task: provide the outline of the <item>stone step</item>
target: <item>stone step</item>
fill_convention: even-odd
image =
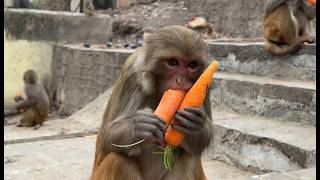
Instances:
[[[298,80],[316,80],[316,44],[310,44],[303,47],[300,51],[293,55],[279,56],[274,56],[269,53],[265,51],[263,42],[210,42],[209,45],[210,52],[214,58],[220,62],[219,66],[219,70],[223,71],[247,74],[252,74],[261,76],[265,76],[273,78],[291,80],[297,79]]]
[[[316,125],[316,83],[313,81],[302,81],[294,80],[287,81],[281,80],[277,80],[265,77],[222,72],[217,72],[214,76],[214,80],[212,84],[211,99],[213,106],[227,106],[238,112],[246,114],[248,113],[281,120],[296,122],[300,122],[311,125]]]
[[[213,142],[208,149],[208,153],[211,158],[216,160],[220,160],[237,167],[243,170],[258,174],[262,174],[274,171],[280,172],[298,170],[296,169],[315,167],[316,161],[316,127],[290,122],[282,122],[275,120],[262,118],[257,116],[250,116],[242,115],[220,107],[220,108],[213,108],[214,134]]]

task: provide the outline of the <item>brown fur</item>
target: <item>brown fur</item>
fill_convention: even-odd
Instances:
[[[95,11],[94,6],[91,0],[84,0],[84,7],[83,5],[84,12],[86,15],[90,17],[90,16],[94,16],[95,15]]]
[[[131,135],[131,128],[130,124],[124,127],[113,123],[113,129],[107,128],[120,117],[128,117],[124,121],[129,120],[129,118],[134,117],[136,112],[140,109],[147,108],[154,110],[158,104],[162,95],[160,90],[161,68],[157,65],[162,58],[174,56],[183,56],[192,59],[196,59],[203,64],[203,70],[207,65],[208,51],[206,43],[193,31],[180,26],[171,26],[163,28],[146,39],[146,45],[138,50],[128,58],[118,79],[115,84],[113,91],[104,114],[102,124],[97,137],[95,159],[91,180],[139,180],[153,178],[153,180],[202,180],[206,179],[201,165],[201,154],[204,148],[208,146],[212,136],[211,111],[209,99],[209,92],[204,104],[204,110],[208,117],[206,124],[204,124],[203,132],[199,132],[201,136],[194,135],[197,137],[186,136],[184,141],[180,147],[175,150],[175,164],[170,172],[165,170],[161,156],[152,152],[159,151],[156,144],[144,142],[136,146],[129,148],[120,148],[109,145],[110,139],[119,144],[128,144],[138,141],[138,139],[130,139]],[[119,131],[124,132],[119,136]]]
[[[27,110],[24,112],[23,116],[18,125],[18,126],[22,126],[29,127],[36,125],[42,125],[42,124],[46,119],[49,112],[49,99],[47,94],[45,90],[42,86],[42,85],[37,82],[38,80],[37,74],[33,70],[29,70],[24,73],[24,77],[23,77],[25,84],[24,90],[28,100],[24,100],[21,104],[17,105]]]
[[[265,46],[266,50],[275,55],[281,55],[292,54],[298,51],[302,46],[304,41],[311,42],[313,41],[309,34],[309,26],[310,20],[303,17],[306,17],[305,13],[303,13],[302,8],[299,2],[292,3],[288,3],[284,0],[269,0],[266,7],[265,12],[263,23],[264,30]],[[283,47],[279,47],[282,43]]]

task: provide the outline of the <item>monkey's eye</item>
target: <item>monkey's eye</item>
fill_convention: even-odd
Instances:
[[[169,66],[174,67],[178,66],[179,65],[179,61],[175,58],[169,58],[171,59],[167,59],[169,60],[167,61]]]
[[[195,62],[197,61],[192,61],[192,62],[188,64],[188,69],[191,71],[197,71],[199,67],[199,63]]]

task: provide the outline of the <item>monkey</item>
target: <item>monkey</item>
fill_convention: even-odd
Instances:
[[[265,42],[265,49],[271,53],[275,55],[281,55],[292,54],[300,50],[304,42],[308,42],[311,43],[315,41],[315,37],[311,35],[310,36],[311,20],[315,18],[316,11],[315,7],[310,4],[305,0],[268,0],[265,6],[264,12],[263,23],[263,30]],[[280,45],[285,45],[283,47]]]
[[[16,110],[24,109],[25,111],[22,116],[23,116],[20,120],[17,125],[19,127],[29,127],[36,126],[35,129],[39,128],[43,123],[47,117],[49,110],[49,98],[44,88],[41,84],[37,82],[38,78],[37,74],[34,70],[30,69],[25,72],[23,76],[24,86],[24,92],[26,96],[26,100],[21,97],[15,97],[16,101],[19,101],[18,105],[16,105]]]
[[[88,17],[93,16],[95,15],[95,11],[94,6],[91,0],[82,0],[84,1],[83,4],[83,8],[85,15],[90,16]]]
[[[138,48],[126,61],[113,89],[102,119],[102,123],[97,135],[95,156],[91,180],[147,180],[151,179],[158,180],[202,180],[206,179],[201,162],[201,155],[204,149],[210,144],[212,137],[212,122],[210,102],[210,89],[208,89],[205,100],[201,108],[188,107],[177,111],[171,126],[185,134],[183,142],[174,150],[174,164],[170,171],[166,170],[163,164],[162,155],[153,153],[165,145],[164,136],[166,128],[164,121],[153,114],[164,92],[168,89],[176,89],[188,91],[208,65],[209,52],[208,46],[197,32],[182,26],[166,26],[146,37],[144,45]],[[124,145],[133,144],[137,145],[124,148],[113,144]],[[141,139],[146,140],[141,143]]]

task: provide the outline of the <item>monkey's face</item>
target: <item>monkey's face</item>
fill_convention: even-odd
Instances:
[[[36,84],[37,82],[38,76],[37,78],[37,73],[35,71],[31,70],[27,70],[24,74],[23,79],[25,84]]]
[[[163,65],[162,63],[163,73],[164,75],[162,79],[160,87],[163,87],[163,91],[167,90],[168,89],[178,89],[188,91],[193,85],[199,76],[201,72],[202,66],[198,61],[194,60],[188,61],[188,60],[177,57],[173,57],[168,59],[162,60]]]
[[[140,64],[141,71],[148,72],[154,76],[149,82],[157,93],[161,92],[161,94],[168,89],[172,89],[189,90],[192,86],[208,63],[207,61],[209,56],[207,44],[202,40],[199,34],[187,28],[180,26],[170,26],[161,29],[158,31],[147,37],[143,51],[145,54],[145,61]]]

